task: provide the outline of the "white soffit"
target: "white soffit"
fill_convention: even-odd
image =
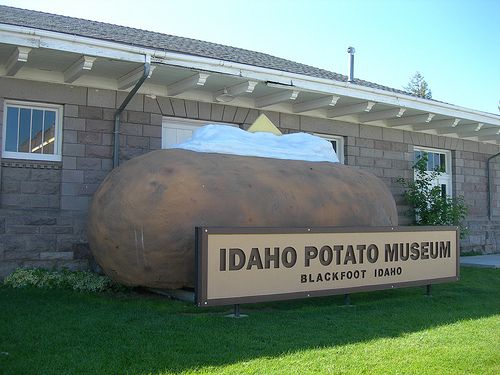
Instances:
[[[287,113],[305,113],[309,116],[338,119],[348,122],[394,127],[414,131],[421,131],[475,139],[490,142],[500,142],[500,135],[494,131],[500,124],[500,116],[439,102],[379,89],[254,66],[214,59],[133,46],[90,38],[11,25],[0,24],[0,76],[4,76],[119,90],[130,90],[144,62],[151,62],[155,71],[152,79],[147,80],[139,92],[147,94],[173,96],[186,99],[215,102],[219,94],[226,92],[235,98],[231,102],[222,104],[281,111]],[[72,63],[56,69],[57,54],[72,55]],[[36,68],[36,61],[49,61],[42,55],[49,55],[54,62],[54,71],[49,72],[46,66]],[[121,72],[119,76],[102,75],[105,72],[113,72],[116,67]]]

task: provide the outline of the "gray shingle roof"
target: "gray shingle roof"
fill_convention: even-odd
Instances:
[[[0,6],[0,23],[28,27],[50,31],[93,38],[127,44],[204,57],[213,58],[250,65],[332,80],[346,82],[347,76],[277,57],[267,54],[198,40],[121,26],[29,10],[4,6]],[[359,79],[355,79],[354,83],[363,86],[370,87],[392,92],[412,95],[407,92]]]

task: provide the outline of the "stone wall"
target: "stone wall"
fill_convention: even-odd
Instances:
[[[62,162],[42,162],[6,159],[0,156],[0,278],[20,266],[67,267],[75,269],[88,268],[92,263],[86,240],[85,226],[86,214],[91,197],[112,167],[113,128],[114,113],[125,97],[126,93],[107,90],[34,82],[0,77],[0,123],[3,118],[3,99],[11,99],[33,101],[64,105]],[[398,177],[412,178],[413,146],[433,147],[452,151],[453,187],[455,194],[464,195],[470,209],[469,222],[470,235],[462,244],[462,251],[500,252],[500,178],[496,176],[500,162],[495,163],[492,172],[495,185],[495,197],[493,210],[496,220],[489,221],[487,215],[486,159],[499,151],[499,146],[471,141],[387,128],[267,111],[191,101],[174,98],[152,98],[139,94],[134,97],[121,116],[120,155],[121,162],[161,147],[161,125],[163,116],[169,116],[238,124],[245,129],[263,112],[285,133],[301,131],[335,135],[345,137],[345,164],[370,171],[382,179],[390,189],[398,204],[401,225],[408,223],[402,198],[402,189],[396,181]]]

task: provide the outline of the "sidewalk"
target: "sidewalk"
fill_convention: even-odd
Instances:
[[[492,268],[500,268],[500,254],[489,254],[491,255],[469,256],[460,258],[460,265],[463,266],[479,267]]]

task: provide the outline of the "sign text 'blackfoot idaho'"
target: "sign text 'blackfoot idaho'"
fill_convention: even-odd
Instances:
[[[197,303],[201,306],[264,301],[346,293],[354,291],[373,290],[458,280],[458,248],[457,229],[453,227],[425,227],[371,228],[303,228],[299,229],[257,228],[197,228],[197,259],[198,265]]]

